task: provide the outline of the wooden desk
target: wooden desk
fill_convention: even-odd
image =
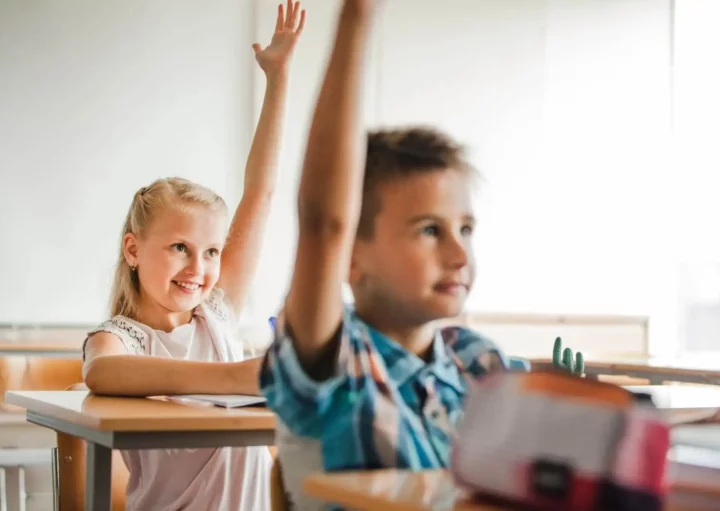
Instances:
[[[304,483],[304,491],[315,498],[345,506],[356,511],[507,511],[508,507],[500,507],[471,500],[466,493],[455,486],[451,474],[444,470],[412,472],[391,469],[378,471],[329,474],[317,474],[307,477]],[[701,511],[718,509],[717,504],[720,500],[720,486],[713,488],[705,488],[697,492],[697,499],[693,500],[692,507],[680,502],[687,502],[687,490],[672,491],[666,506],[666,511]]]
[[[100,397],[91,395],[86,391],[29,391],[27,392],[6,392],[6,402],[24,408],[29,422],[84,439],[87,443],[86,486],[86,510],[110,511],[111,449],[209,448],[229,446],[239,447],[267,445],[274,445],[275,416],[265,408],[252,408],[226,409],[197,404],[182,404],[157,397],[153,399]]]
[[[624,388],[633,392],[645,393],[651,395],[654,403],[657,408],[665,410],[680,411],[685,410],[720,409],[720,386],[712,385],[697,385],[670,384],[666,385],[652,385],[624,386]]]
[[[60,345],[46,344],[33,344],[10,342],[0,342],[0,356],[18,356],[37,357],[60,358],[80,358],[82,354],[81,346]]]
[[[610,360],[595,360],[591,359],[585,361],[585,372],[588,377],[609,376],[627,376],[649,380],[651,384],[661,384],[666,381],[716,385],[720,385],[720,362],[714,359],[704,362],[695,361],[691,362],[650,358],[638,358],[636,359]],[[552,359],[546,358],[530,359],[532,369],[553,369]]]
[[[314,474],[305,479],[303,489],[308,495],[326,502],[339,504],[358,511],[507,511],[507,509],[487,504],[481,504],[471,500],[464,492],[455,486],[451,475],[448,471],[442,470],[411,472],[400,470],[389,469],[367,472],[354,472],[331,474]]]

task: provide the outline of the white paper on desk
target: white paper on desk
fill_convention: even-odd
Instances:
[[[183,395],[173,396],[174,398],[186,401],[195,401],[212,404],[218,406],[228,408],[235,408],[255,405],[265,403],[266,399],[262,396],[240,395],[226,394],[228,395],[195,394],[197,395]]]

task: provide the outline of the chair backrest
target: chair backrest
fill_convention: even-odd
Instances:
[[[597,359],[612,358],[647,357],[649,352],[649,318],[642,316],[556,314],[537,314],[503,313],[468,313],[456,320],[454,324],[462,324],[485,335],[499,344],[505,352],[523,356],[529,358],[546,358],[551,357],[554,339],[559,336],[576,352],[580,351],[586,356],[586,360],[591,356]]]
[[[57,437],[58,471],[59,480],[58,491],[58,498],[60,511],[83,511],[85,507],[85,494],[86,444],[82,439],[58,432]],[[129,473],[118,451],[113,451],[112,458],[111,494],[113,511],[125,511],[125,495]],[[86,390],[87,388],[83,383],[71,385],[67,390]]]
[[[74,383],[82,380],[82,362],[79,358],[61,359],[38,357],[14,356],[0,357],[0,396],[3,402],[5,391],[12,390],[63,390]]]

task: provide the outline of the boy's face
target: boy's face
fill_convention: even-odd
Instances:
[[[470,178],[464,173],[452,170],[440,170],[436,172],[420,173],[380,184],[376,192],[381,208],[374,220],[374,234],[371,239],[357,238],[354,247],[350,277],[357,308],[396,324],[406,326],[418,326],[437,319],[456,316],[461,312],[474,280],[474,260],[471,239],[475,221],[472,210]]]

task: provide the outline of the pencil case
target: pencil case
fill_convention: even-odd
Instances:
[[[471,381],[465,404],[464,415],[459,424],[451,455],[451,470],[457,484],[471,493],[489,500],[521,507],[525,509],[572,511],[661,511],[667,491],[667,457],[670,445],[670,427],[648,396],[635,394],[616,385],[586,379],[559,372],[494,373]]]

